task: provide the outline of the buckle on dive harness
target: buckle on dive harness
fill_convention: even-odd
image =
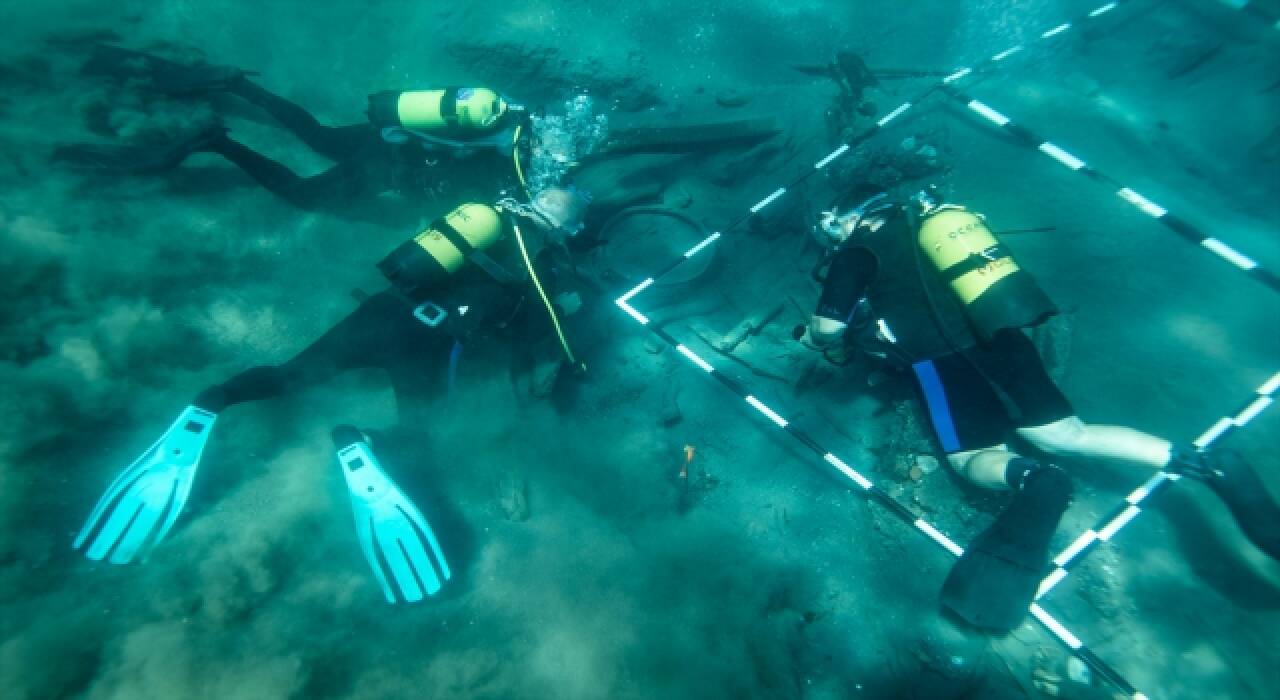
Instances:
[[[383,127],[380,131],[380,136],[385,142],[396,145],[401,145],[408,142],[410,138],[410,133],[405,129],[401,127],[393,127]]]
[[[448,316],[448,311],[434,302],[429,301],[425,301],[414,308],[413,313],[414,317],[429,327],[434,328],[439,326]]]

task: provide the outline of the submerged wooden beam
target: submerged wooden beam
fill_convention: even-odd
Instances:
[[[605,144],[581,161],[586,162],[624,155],[643,153],[686,153],[745,145],[753,145],[769,139],[782,132],[777,123],[772,117],[676,126],[644,126],[614,129]]]

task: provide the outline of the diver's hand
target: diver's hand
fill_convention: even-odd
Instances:
[[[812,334],[808,326],[803,324],[798,324],[793,328],[792,337],[802,345],[808,349],[816,351],[820,351],[824,348],[813,340]]]

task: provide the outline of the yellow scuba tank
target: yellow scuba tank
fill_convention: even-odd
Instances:
[[[368,114],[371,122],[380,128],[397,126],[405,129],[430,133],[442,132],[459,133],[481,133],[491,131],[507,113],[509,106],[501,96],[487,88],[448,88],[430,90],[381,92],[369,96]]]
[[[1057,313],[1057,309],[1028,273],[1020,268],[1008,249],[998,241],[980,217],[958,206],[945,204],[932,207],[922,214],[917,235],[918,243],[926,258],[962,304],[966,315],[982,338],[989,341],[1000,329],[1034,326]]]
[[[492,206],[476,203],[467,203],[458,207],[394,250],[378,263],[378,267],[397,289],[413,299],[419,299],[434,290],[460,269],[468,259],[490,247],[502,237],[503,225],[500,215]]]
[[[919,243],[928,259],[947,281],[952,290],[967,307],[984,294],[998,281],[1020,269],[979,217],[959,207],[942,208],[922,221],[918,235]]]

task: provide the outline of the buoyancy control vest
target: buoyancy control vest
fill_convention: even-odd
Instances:
[[[930,270],[918,275],[917,266],[916,240],[905,212],[898,207],[888,215],[884,224],[876,230],[859,235],[846,245],[867,249],[876,258],[876,274],[867,289],[866,296],[876,316],[888,329],[894,348],[890,356],[911,362],[934,358],[974,346],[978,342],[961,305],[937,274]],[[937,312],[931,311],[931,297]]]
[[[449,332],[459,338],[474,337],[474,333],[505,327],[516,318],[523,306],[530,281],[547,311],[553,328],[569,362],[578,365],[565,337],[550,296],[555,288],[544,286],[536,269],[538,255],[530,254],[519,225],[512,220],[509,227],[514,236],[504,236],[508,223],[499,209],[485,204],[467,203],[456,208],[398,247],[377,264],[399,294],[415,305],[414,315],[432,328],[449,318]],[[524,268],[510,266],[501,258],[518,258]],[[491,252],[499,253],[498,259],[489,256]]]

